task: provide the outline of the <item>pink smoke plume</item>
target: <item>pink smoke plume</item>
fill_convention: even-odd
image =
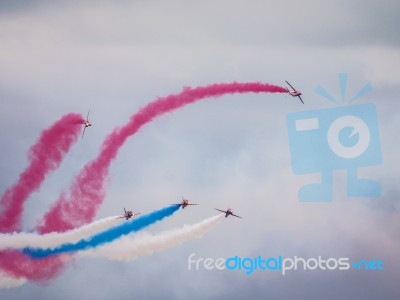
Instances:
[[[81,127],[72,125],[80,124],[83,118],[78,114],[71,113],[64,116],[53,124],[51,127],[43,131],[37,142],[31,147],[28,153],[29,165],[20,175],[18,181],[12,186],[5,191],[0,200],[0,207],[1,211],[0,220],[0,232],[20,231],[20,223],[24,203],[30,195],[38,189],[48,174],[58,168],[65,155],[76,141]]]
[[[285,88],[265,83],[234,83],[213,84],[208,86],[193,88],[184,88],[182,92],[159,98],[148,104],[131,117],[128,123],[122,127],[118,127],[110,134],[106,138],[96,159],[85,165],[70,188],[69,199],[64,192],[53,206],[45,215],[41,223],[36,229],[41,233],[47,233],[55,231],[60,232],[75,228],[92,221],[105,196],[105,189],[104,185],[108,175],[111,162],[116,158],[119,150],[129,136],[136,134],[140,128],[157,117],[184,106],[206,98],[223,96],[227,94],[244,93],[288,93]],[[63,263],[57,257],[44,260],[31,260],[16,251],[9,251],[6,262],[0,255],[0,268],[15,276],[23,276],[31,280],[40,281],[52,278],[58,274]]]
[[[42,259],[33,259],[17,250],[6,250],[0,252],[0,269],[6,272],[6,274],[12,277],[21,277],[32,280],[38,282],[45,282],[55,277],[60,274],[63,269],[64,265],[64,261],[59,257],[50,257]]]

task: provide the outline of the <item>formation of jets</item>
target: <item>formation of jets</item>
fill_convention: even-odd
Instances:
[[[289,86],[291,90],[290,89],[286,87],[287,93],[293,97],[298,97],[300,101],[304,104],[304,102],[302,98],[301,97],[302,93],[294,88],[287,80],[286,82]],[[219,211],[223,213],[224,213],[226,218],[229,216],[234,216],[238,218],[242,218],[242,217],[235,214],[234,214],[232,209],[230,207],[226,210],[219,209],[215,208],[215,210]],[[133,217],[140,214],[132,211],[127,211],[124,207],[124,215],[117,218],[124,218],[128,220]],[[183,209],[188,206],[193,205],[199,205],[195,203],[189,203],[191,202],[183,197],[181,203],[170,204],[173,205],[178,205]],[[87,114],[86,120],[82,120],[82,125],[84,125],[82,136],[83,138],[86,128],[92,126],[92,124],[89,120],[90,109]]]
[[[175,203],[170,205],[175,205],[180,206],[183,210],[186,206],[193,205],[200,205],[198,204],[192,203],[191,204],[189,200],[182,197],[182,199],[181,203]],[[126,220],[130,219],[130,218],[140,214],[140,213],[133,212],[131,211],[127,211],[124,207],[124,215],[117,218],[125,218]],[[227,217],[231,215],[239,218],[243,218],[242,217],[235,214],[234,214],[232,209],[230,208],[229,207],[226,211],[219,209],[216,208],[214,209],[224,213],[225,215],[225,217]]]

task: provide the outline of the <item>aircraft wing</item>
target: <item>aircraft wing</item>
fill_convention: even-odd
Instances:
[[[226,211],[219,209],[215,208],[215,210],[225,213],[226,213]]]
[[[188,203],[190,204],[186,204],[189,205],[200,205],[198,204]]]
[[[302,103],[304,104],[304,102],[301,97],[300,95],[298,96]]]
[[[87,120],[89,120],[90,108],[87,115]]]
[[[85,131],[86,127],[85,125],[81,138],[83,138]]]
[[[232,213],[232,216],[238,217],[239,218],[243,218],[240,216],[236,215]]]
[[[289,82],[285,80],[286,84],[287,83],[294,91],[295,89]]]

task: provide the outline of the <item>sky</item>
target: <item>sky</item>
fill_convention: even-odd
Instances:
[[[0,141],[0,192],[14,183],[27,164],[27,151],[42,131],[66,113],[73,112],[85,115],[89,109],[93,125],[72,148],[61,165],[26,202],[23,217],[24,230],[29,232],[68,186],[86,163],[95,158],[104,139],[115,127],[125,124],[136,111],[158,97],[180,92],[184,86],[198,86],[223,82],[266,82],[284,86],[286,79],[302,92],[305,104],[284,94],[235,95],[201,101],[156,119],[127,141],[112,165],[105,200],[95,219],[122,214],[124,208],[142,212],[149,212],[180,200],[184,196],[201,205],[179,211],[172,217],[147,229],[154,234],[198,222],[216,214],[213,208],[233,208],[243,219],[226,218],[203,237],[164,251],[130,261],[112,261],[100,258],[78,258],[69,263],[62,274],[45,284],[29,282],[17,288],[0,290],[0,299],[72,299],[146,298],[188,299],[239,299],[248,298],[293,299],[398,299],[400,294],[398,285],[400,238],[398,170],[400,166],[396,128],[400,127],[398,95],[400,91],[400,69],[399,2],[394,0],[368,1],[288,1],[175,1],[0,1]],[[379,182],[383,190],[380,198],[349,198],[346,193],[347,170],[333,171],[333,201],[308,203],[298,201],[298,191],[303,185],[320,181],[320,173],[296,175],[292,169],[286,116],[290,113],[338,107],[314,92],[319,84],[336,98],[340,98],[339,73],[348,73],[347,93],[350,97],[369,82],[374,90],[351,104],[373,103],[376,108],[383,164],[358,169],[359,176]],[[293,271],[284,276],[278,273],[258,270],[250,275],[238,270],[188,270],[188,256],[193,253],[202,258],[255,257],[349,257],[351,261],[379,259],[384,262],[384,270]]]

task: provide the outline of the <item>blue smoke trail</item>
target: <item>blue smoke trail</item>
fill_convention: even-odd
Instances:
[[[44,258],[53,255],[69,252],[77,251],[96,247],[100,245],[114,241],[124,235],[134,232],[136,232],[146,227],[171,215],[179,209],[180,205],[172,205],[167,207],[166,207],[148,214],[138,217],[131,221],[109,229],[103,232],[96,234],[89,238],[81,240],[79,242],[72,244],[71,243],[65,244],[53,249],[48,248],[46,249],[42,249],[24,248],[22,252],[34,258]]]

